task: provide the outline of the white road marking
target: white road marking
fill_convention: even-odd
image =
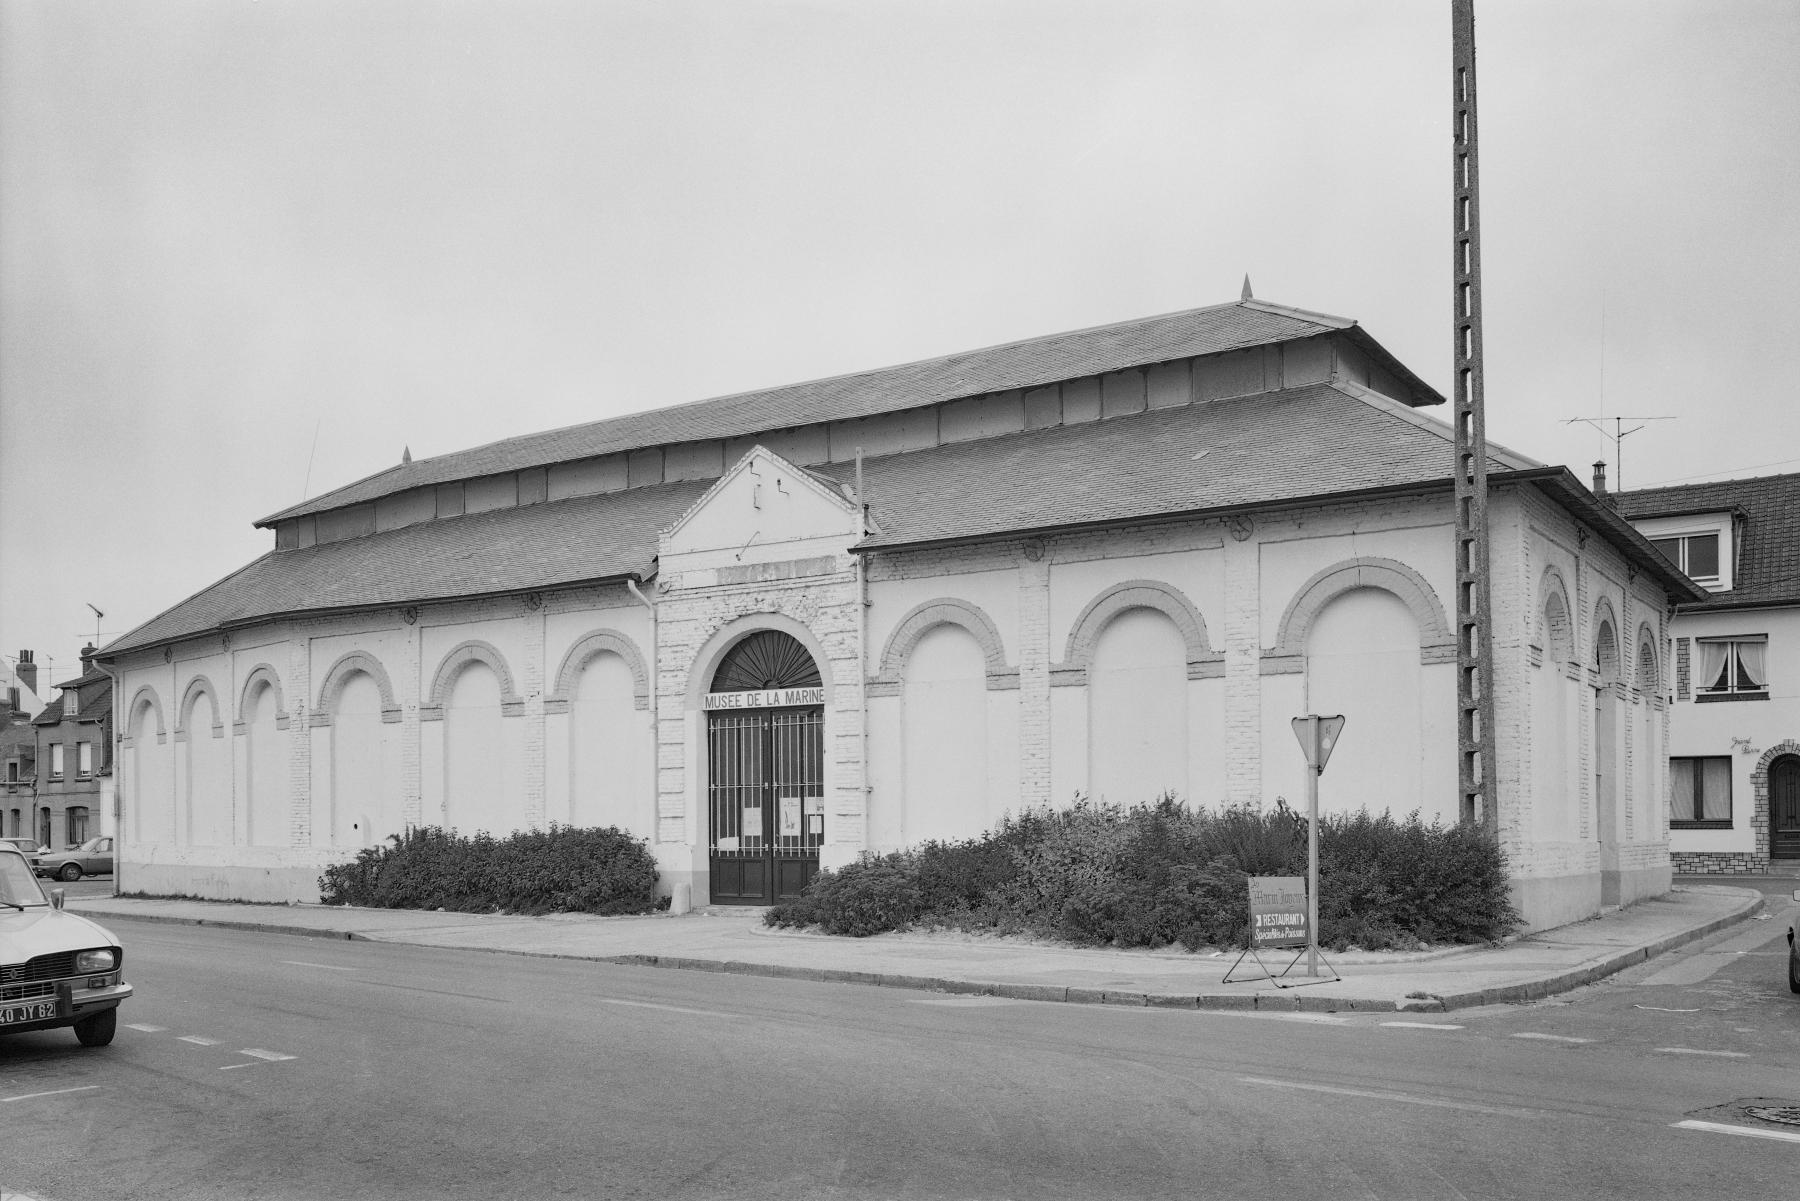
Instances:
[[[261,1060],[273,1062],[291,1060],[297,1058],[294,1056],[256,1048],[241,1049],[238,1053]]]
[[[214,1046],[219,1045],[220,1040],[197,1036],[180,1036],[179,1041],[182,1041],[201,1046]]]
[[[1355,1089],[1257,1077],[1237,1077],[1240,1083],[1255,1084],[1331,1094],[1478,1112],[1503,1116],[1544,1117],[1543,1111],[1483,1105],[1388,1091]]]
[[[1676,1047],[1659,1047],[1653,1049],[1659,1053],[1681,1054],[1739,1058],[1749,1058],[1749,1053],[1731,1051],[1699,1049]]]
[[[1531,1032],[1523,1032],[1511,1034],[1512,1038],[1550,1041],[1577,1044],[1584,1044],[1593,1041],[1586,1038]]]
[[[1685,1120],[1674,1124],[1673,1128],[1794,1142],[1800,1142],[1800,1132],[1788,1132],[1760,1128],[1744,1127],[1694,1120]]]
[[[302,961],[279,961],[286,965],[307,967],[326,970],[345,971],[355,971],[359,969],[344,966],[321,964]]]
[[[596,998],[596,1003],[641,1008],[694,1015],[732,1018],[736,1019],[739,1015],[718,1011],[698,1009],[655,1003],[603,998]]]
[[[1634,1007],[1644,1010],[1662,1012],[1687,1014],[1700,1012],[1699,1008],[1671,1008],[1638,1004]]]
[[[100,1086],[80,1086],[69,1088],[0,1098],[0,1103],[7,1103],[43,1097],[87,1091],[93,1091],[98,1090]]]
[[[1461,1025],[1445,1023],[1436,1023],[1409,1021],[1385,1021],[1378,1024],[1385,1027],[1393,1027],[1427,1029],[1444,1030],[1459,1030],[1465,1028]]]
[[[164,1032],[167,1028],[159,1026],[147,1024],[127,1023],[126,1028],[145,1033],[155,1033]]]

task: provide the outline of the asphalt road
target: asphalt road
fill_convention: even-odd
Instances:
[[[1696,1118],[1731,1124],[1715,1107],[1746,1097],[1800,1102],[1800,998],[1787,993],[1782,954],[1790,903],[1775,902],[1776,920],[1747,924],[1554,1002],[1434,1015],[1247,1015],[1034,1003],[119,921],[134,997],[111,1048],[83,1051],[67,1030],[0,1038],[0,1188],[63,1201],[128,1198],[954,1198],[1269,1197],[1297,1198],[1800,1197],[1800,1144],[1675,1126]]]

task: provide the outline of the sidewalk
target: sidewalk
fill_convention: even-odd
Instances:
[[[605,961],[625,965],[709,971],[1052,1001],[1207,1009],[1437,1011],[1543,997],[1578,987],[1755,915],[1765,902],[1755,890],[1686,885],[1657,900],[1499,946],[1418,953],[1326,953],[1341,980],[1282,989],[1269,982],[1223,983],[1237,953],[1195,956],[1179,949],[1156,951],[1075,948],[974,936],[894,934],[861,939],[767,929],[758,910],[705,910],[683,915],[606,918],[585,915],[515,916],[106,897],[72,898],[68,909],[105,922],[167,922],[414,945]],[[1292,955],[1265,952],[1263,962],[1278,971]],[[1257,974],[1254,961],[1246,957],[1236,976]],[[1305,979],[1303,961],[1283,982]]]

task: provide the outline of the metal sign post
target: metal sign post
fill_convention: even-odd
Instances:
[[[1335,746],[1345,722],[1343,715],[1324,716],[1313,714],[1292,719],[1291,723],[1307,761],[1308,868],[1308,915],[1309,937],[1307,949],[1307,975],[1318,977],[1321,957],[1318,946],[1318,894],[1318,780]]]

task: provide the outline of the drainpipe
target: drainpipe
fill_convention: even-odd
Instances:
[[[866,689],[869,661],[867,612],[870,604],[866,554],[854,554],[858,598],[857,613],[857,634],[859,647],[860,739],[860,769],[864,806],[864,827],[863,848],[868,850],[871,825],[872,788],[869,779],[869,709]],[[863,464],[863,448],[858,445],[855,454],[855,493],[857,541],[867,536],[867,510]]]
[[[122,895],[121,883],[123,860],[122,780],[121,761],[118,744],[122,729],[120,716],[121,696],[121,682],[117,674],[96,657],[90,661],[111,679],[111,703],[112,713],[111,732],[108,740],[109,766],[114,782],[113,811],[114,827],[114,842],[113,897]]]

